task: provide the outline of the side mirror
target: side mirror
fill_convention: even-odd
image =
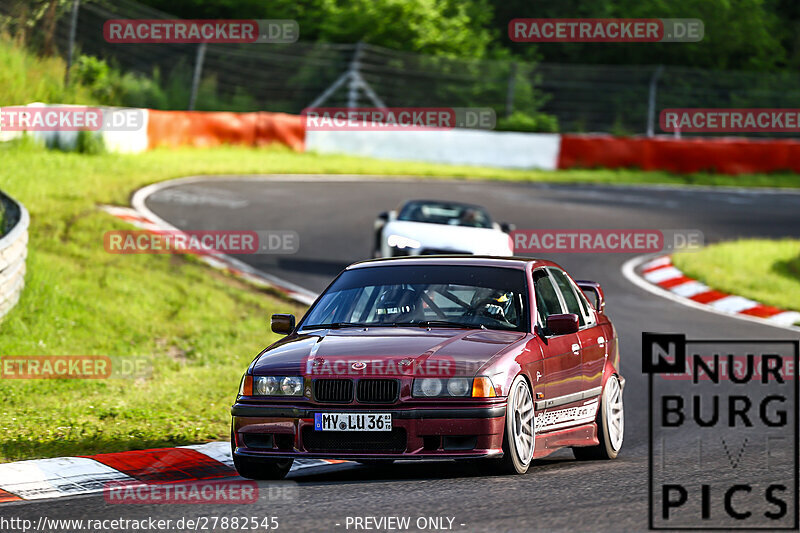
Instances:
[[[291,333],[295,327],[295,317],[291,314],[273,314],[271,317],[271,330],[276,333],[285,335]]]
[[[500,223],[500,228],[503,232],[508,233],[512,232],[516,229],[516,225],[514,224],[509,223],[505,222],[501,222],[503,223]]]
[[[592,292],[595,296],[595,301],[594,306],[596,310],[602,313],[605,306],[604,293],[599,283],[587,280],[576,280],[576,283],[581,290],[585,292]]]
[[[567,313],[569,314],[556,314],[548,316],[546,322],[547,327],[550,333],[554,335],[563,335],[577,332],[579,328],[579,319],[577,314]]]
[[[383,211],[385,212],[381,212],[378,216],[377,219],[385,222],[389,220],[389,212],[387,211]]]

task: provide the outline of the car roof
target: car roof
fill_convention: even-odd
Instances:
[[[409,204],[413,203],[436,204],[464,207],[471,208],[477,208],[482,210],[486,210],[486,208],[482,206],[476,204],[472,204],[463,202],[446,200],[426,199],[411,199],[402,203],[401,209]]]
[[[554,262],[535,258],[511,256],[506,257],[467,255],[432,255],[428,256],[408,256],[391,258],[373,259],[358,262],[350,265],[346,270],[358,269],[368,267],[425,265],[457,266],[496,267],[524,270],[529,267],[534,268],[545,266],[561,267]]]

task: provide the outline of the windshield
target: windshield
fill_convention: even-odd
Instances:
[[[441,202],[429,202],[416,201],[405,204],[398,216],[398,220],[439,224],[486,228],[492,228],[492,222],[487,212],[482,208],[474,206]]]
[[[322,327],[375,326],[416,327],[456,327],[527,331],[526,287],[524,271],[505,268],[465,266],[416,265],[412,266],[386,266],[345,271],[325,293],[309,312],[301,324],[301,328]]]

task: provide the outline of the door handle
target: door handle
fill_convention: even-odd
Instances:
[[[572,352],[577,356],[580,350],[580,345],[576,343],[574,344],[572,344],[571,349],[572,347]]]

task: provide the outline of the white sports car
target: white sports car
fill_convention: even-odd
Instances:
[[[381,213],[375,221],[375,233],[373,249],[373,257],[393,257],[415,255],[460,254],[502,256],[513,256],[513,248],[509,232],[515,229],[511,224],[493,222],[485,209],[479,206],[446,201],[424,200],[412,200],[405,203],[399,210]]]

